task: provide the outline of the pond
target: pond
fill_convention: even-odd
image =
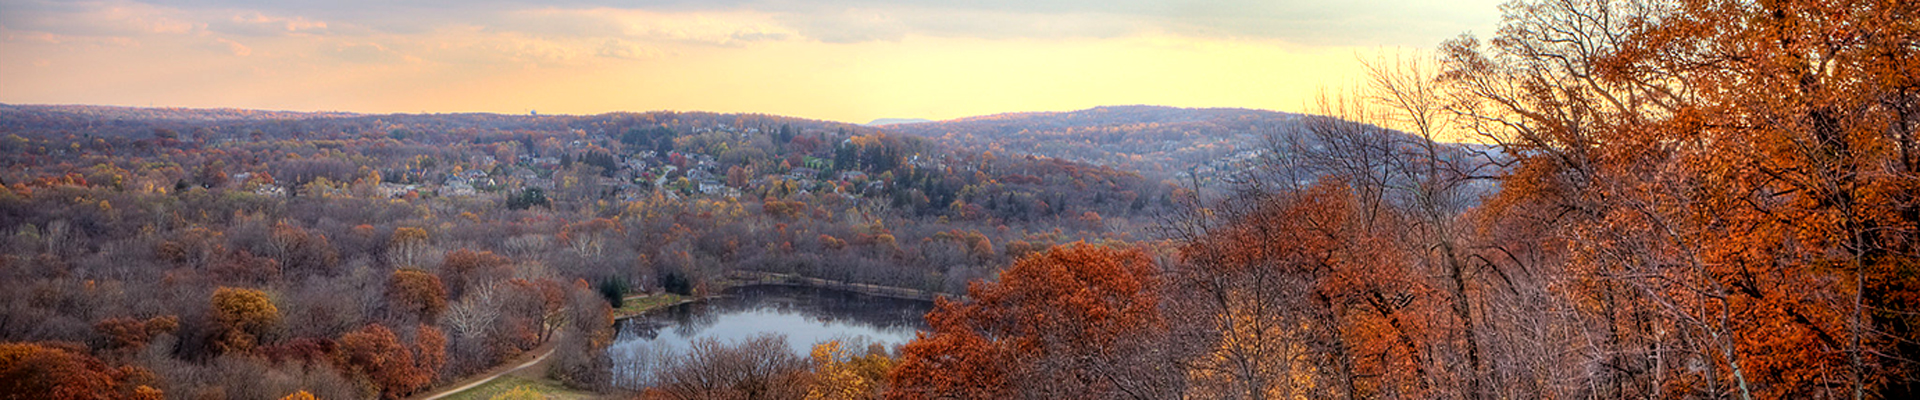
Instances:
[[[685,351],[696,339],[711,338],[727,343],[766,333],[786,335],[788,346],[798,355],[807,356],[815,343],[839,339],[858,338],[890,346],[902,344],[912,339],[917,331],[928,328],[923,316],[932,309],[932,303],[927,301],[881,297],[839,290],[775,285],[759,285],[731,288],[718,297],[673,306],[644,315],[620,321],[616,326],[616,338],[607,351],[613,362],[616,381],[636,380],[651,358]]]

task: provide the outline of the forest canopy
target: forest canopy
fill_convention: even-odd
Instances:
[[[1330,94],[1313,114],[1126,106],[874,127],[766,115],[659,112],[582,116],[376,115],[68,106],[0,106],[0,290],[0,394],[30,398],[406,398],[542,350],[554,355],[546,377],[578,390],[626,398],[1340,398],[1913,398],[1920,392],[1920,45],[1920,3],[1899,1],[1521,0],[1502,7],[1503,26],[1489,37],[1463,35],[1431,51],[1370,59],[1362,87]],[[797,355],[777,336],[697,341],[636,386],[615,385],[605,348],[630,293],[709,297],[745,277],[782,276],[940,295],[925,331],[898,348],[834,340]]]

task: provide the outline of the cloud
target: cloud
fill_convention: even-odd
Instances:
[[[230,17],[222,20],[209,21],[210,30],[225,33],[254,36],[272,36],[294,34],[325,34],[328,29],[328,23],[299,16],[288,17],[274,16],[255,11],[234,12]]]
[[[633,42],[617,39],[609,39],[602,43],[595,52],[595,55],[603,57],[634,60],[652,58],[658,56],[659,52]]]
[[[617,37],[610,32],[621,29],[618,19],[593,14],[679,16],[728,16],[775,23],[779,26],[757,30],[767,38],[797,39],[836,43],[895,41],[909,35],[957,38],[1010,38],[1033,39],[1095,38],[1164,33],[1199,37],[1273,39],[1309,45],[1431,45],[1431,41],[1468,30],[1489,28],[1498,21],[1496,6],[1503,0],[1461,0],[1442,2],[1427,0],[989,0],[956,2],[944,0],[655,0],[638,2],[627,0],[340,0],[320,2],[261,2],[250,0],[151,0],[156,7],[257,13],[282,31],[300,31],[299,22],[323,24],[318,29],[354,28],[389,34],[418,34],[458,25],[472,25],[535,36]],[[752,40],[737,40],[731,32],[707,43],[735,45]],[[0,0],[46,4],[46,0]],[[220,26],[216,29],[239,31],[238,27]]]
[[[215,42],[222,46],[228,52],[233,55],[244,57],[252,54],[253,50],[249,47],[237,42],[223,38],[216,38]]]
[[[129,37],[160,34],[186,34],[205,27],[176,10],[130,1],[91,1],[65,2],[34,0],[8,0],[0,3],[0,27],[10,30],[45,33],[62,36],[89,37]]]
[[[346,43],[333,48],[332,55],[341,60],[350,62],[374,64],[399,62],[405,60],[405,56],[398,52],[376,43]]]

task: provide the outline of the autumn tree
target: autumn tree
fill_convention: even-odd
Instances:
[[[339,262],[339,254],[325,235],[300,227],[282,222],[275,225],[270,233],[266,248],[254,253],[274,258],[284,271],[300,274],[330,274]]]
[[[396,311],[408,316],[424,321],[434,321],[447,308],[447,292],[439,277],[419,270],[409,269],[401,269],[393,272],[387,282],[387,290],[388,304]]]
[[[223,352],[244,352],[249,351],[259,344],[260,336],[279,323],[280,317],[279,311],[265,292],[253,289],[222,287],[215,291],[210,300],[212,318],[218,330],[217,335],[216,348]]]
[[[787,348],[785,336],[762,334],[730,343],[708,338],[696,339],[684,354],[674,354],[653,372],[653,384],[642,393],[641,398],[671,400],[717,399],[797,399],[807,395],[807,361]]]
[[[432,378],[432,371],[425,370],[417,362],[413,351],[403,344],[394,332],[378,324],[372,324],[339,337],[336,363],[345,371],[368,380],[387,399],[401,398],[429,384]]]
[[[1255,189],[1215,203],[1194,205],[1167,227],[1168,233],[1183,239],[1179,261],[1169,266],[1169,286],[1188,295],[1169,300],[1172,342],[1201,346],[1185,366],[1192,376],[1191,394],[1247,398],[1294,398],[1432,397],[1443,380],[1435,360],[1438,345],[1447,341],[1435,322],[1443,320],[1433,288],[1394,237],[1381,233],[1401,231],[1398,217],[1367,217],[1366,202],[1356,200],[1355,189],[1339,179],[1327,178],[1304,188]]]
[[[428,242],[429,236],[425,230],[417,227],[401,227],[395,229],[389,241],[387,252],[390,264],[401,267],[418,267],[424,262],[429,246]]]
[[[51,399],[56,400],[119,399],[157,400],[164,397],[161,391],[151,386],[152,374],[136,367],[111,368],[101,361],[84,353],[84,347],[54,343],[10,343],[0,343],[0,399]]]
[[[103,348],[110,349],[137,349],[145,346],[153,337],[174,332],[179,326],[179,318],[172,316],[163,316],[142,320],[131,318],[110,318],[99,322],[94,325],[95,332],[104,337],[107,343]]]
[[[591,290],[585,280],[579,280],[564,292],[565,298],[562,326],[555,340],[554,361],[549,367],[549,374],[572,387],[600,390],[610,383],[611,361],[605,350],[613,338],[613,320],[611,306],[600,295]]]
[[[888,389],[888,373],[897,363],[888,355],[885,347],[877,343],[870,345],[864,349],[852,349],[837,340],[814,345],[810,357],[813,364],[813,377],[805,398],[809,400],[842,400],[879,399]]]
[[[726,181],[729,186],[736,188],[746,188],[748,183],[749,177],[748,171],[740,166],[736,165],[729,168],[726,173]]]
[[[1143,250],[1074,243],[1024,258],[1002,273],[998,283],[977,282],[969,287],[970,302],[938,301],[928,320],[934,331],[925,332],[903,347],[899,365],[890,375],[892,399],[955,398],[1161,398],[1174,395],[1182,384],[1183,374],[1154,366],[1168,365],[1168,353],[1160,351],[1165,323],[1160,314],[1158,266]]]
[[[1915,338],[1914,261],[1916,161],[1913,138],[1917,31],[1910,23],[1920,6],[1909,2],[1833,1],[1700,1],[1662,2],[1565,0],[1516,3],[1499,35],[1487,43],[1467,37],[1444,45],[1442,78],[1461,102],[1450,107],[1477,133],[1497,142],[1515,159],[1506,189],[1492,204],[1505,211],[1553,210],[1542,220],[1566,257],[1564,281],[1571,310],[1595,316],[1574,343],[1585,343],[1586,362],[1608,367],[1558,390],[1606,397],[1729,396],[1766,398],[1902,396],[1914,393]]]
[[[417,368],[431,380],[439,374],[447,360],[447,350],[448,340],[443,331],[432,325],[421,324],[415,328],[413,350]]]
[[[446,254],[443,258],[439,272],[440,278],[447,288],[451,298],[461,298],[475,285],[481,285],[510,276],[511,272],[506,269],[512,261],[504,256],[498,255],[491,251],[479,251],[463,248]]]

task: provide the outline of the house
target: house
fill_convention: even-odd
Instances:
[[[272,197],[286,197],[287,193],[286,188],[274,184],[262,184],[255,188],[254,193],[258,195]]]
[[[455,174],[446,180],[441,191],[442,195],[451,196],[473,196],[478,194],[473,186],[470,179],[460,174]]]
[[[383,198],[392,198],[403,197],[407,194],[416,191],[419,185],[403,185],[391,183],[380,183],[376,188],[376,194]]]

